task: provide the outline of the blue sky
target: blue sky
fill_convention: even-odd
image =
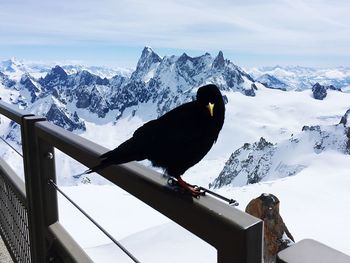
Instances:
[[[194,56],[208,52],[215,56],[220,49],[224,52],[225,57],[244,67],[270,65],[296,65],[322,67],[335,66],[350,66],[350,1],[300,0],[261,1],[197,0],[188,1],[182,0],[156,0],[152,1],[130,0],[62,0],[58,1],[36,0],[0,0],[0,60],[7,59],[14,56],[21,59],[39,61],[75,61],[87,64],[129,67],[134,67],[144,46],[151,46],[160,56],[185,53]]]

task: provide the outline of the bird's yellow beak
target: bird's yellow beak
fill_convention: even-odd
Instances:
[[[215,116],[214,115],[214,110],[213,112],[214,106],[216,104],[213,104],[209,102],[209,104],[207,106],[208,109],[211,117]]]

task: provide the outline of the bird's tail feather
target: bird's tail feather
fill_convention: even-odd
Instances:
[[[91,173],[100,171],[109,166],[113,164],[114,164],[113,160],[105,159],[103,159],[100,164],[97,165],[85,171],[85,174],[89,174]]]
[[[135,139],[131,138],[123,143],[113,150],[107,152],[101,155],[100,158],[102,160],[101,163],[108,160],[113,160],[113,164],[117,164],[116,165],[129,162],[132,161],[138,160],[142,160],[146,158],[143,153],[143,150],[140,149],[136,150],[139,143],[135,143]]]
[[[114,163],[110,162],[112,161],[106,160],[102,160],[101,163],[89,169],[88,169],[81,173],[76,175],[73,175],[73,177],[77,179],[84,175],[94,173],[92,172],[96,172],[100,171]]]
[[[87,174],[100,171],[107,167],[111,165],[116,165],[136,160],[141,160],[146,158],[139,152],[135,152],[131,146],[130,148],[130,143],[134,142],[132,140],[128,140],[115,149],[107,152],[101,155],[99,158],[101,160],[99,164],[87,170],[80,174],[72,176],[75,178],[79,178],[84,175]]]

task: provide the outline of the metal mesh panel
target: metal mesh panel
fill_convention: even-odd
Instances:
[[[27,211],[25,200],[24,198],[12,183],[8,180],[4,174],[0,173],[0,232],[3,239],[7,246],[12,257],[15,262],[31,262],[30,248],[29,233]]]

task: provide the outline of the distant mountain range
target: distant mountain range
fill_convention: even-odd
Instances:
[[[87,67],[80,65],[50,65],[34,63],[27,63],[14,59],[0,62],[0,98],[35,114],[46,116],[49,121],[68,130],[83,133],[87,128],[86,123],[98,123],[102,120],[107,120],[103,123],[117,122],[127,112],[131,117],[144,115],[145,107],[151,113],[144,120],[162,115],[171,109],[194,98],[198,87],[208,83],[214,83],[223,91],[225,103],[231,106],[229,94],[236,93],[241,98],[248,98],[243,111],[249,111],[258,93],[264,92],[265,96],[271,92],[278,94],[285,92],[287,98],[289,91],[300,93],[309,89],[311,94],[305,93],[307,99],[324,100],[329,92],[341,93],[350,90],[350,69],[345,68],[327,69],[315,69],[299,67],[280,67],[253,69],[246,71],[225,58],[221,51],[213,58],[209,53],[196,57],[190,57],[185,53],[180,56],[169,56],[161,57],[149,47],[144,47],[135,70],[112,69],[103,67]],[[340,124],[328,126],[317,125],[305,126],[301,133],[279,143],[269,142],[263,138],[256,142],[247,142],[238,149],[232,149],[232,153],[219,175],[210,185],[215,188],[230,185],[238,186],[296,174],[304,169],[305,165],[299,162],[292,162],[299,150],[304,154],[308,152],[319,152],[329,149],[336,150],[346,154],[350,152],[350,137],[348,117],[345,113]],[[12,123],[6,138],[20,143],[18,127]],[[234,112],[227,112],[227,116],[234,116]],[[271,108],[278,108],[272,103]],[[236,132],[231,130],[230,136]]]
[[[0,85],[12,92],[9,99],[13,104],[17,104],[30,111],[47,116],[49,120],[60,126],[65,127],[69,130],[84,129],[83,120],[78,116],[77,109],[84,109],[99,118],[105,118],[107,113],[113,112],[116,121],[121,117],[125,109],[144,103],[151,103],[156,105],[157,114],[161,115],[184,102],[192,99],[198,87],[207,83],[215,83],[223,90],[239,91],[247,96],[255,96],[260,84],[254,81],[252,77],[242,69],[223,57],[223,53],[219,52],[217,56],[213,57],[207,53],[198,57],[191,57],[184,53],[180,56],[160,57],[150,47],[145,47],[135,69],[132,73],[125,71],[121,73],[103,68],[93,67],[87,68],[80,66],[61,66],[57,65],[49,69],[44,65],[27,65],[16,60],[3,61],[0,65]],[[73,121],[68,121],[69,116],[74,116]],[[109,77],[101,77],[101,72]],[[52,111],[57,117],[54,121],[53,116]]]
[[[18,59],[14,57],[8,60],[0,61],[0,71],[6,73],[10,78],[15,79],[20,78],[23,74],[28,73],[34,77],[42,77],[46,75],[53,68],[59,64],[55,63],[26,61]],[[59,63],[66,73],[70,75],[84,70],[88,71],[93,74],[103,77],[110,78],[116,75],[130,76],[130,75],[133,70],[128,68],[96,66],[87,66],[75,63],[71,64],[63,63],[61,64]]]
[[[296,66],[288,66],[286,67],[277,66],[273,67],[252,68],[246,71],[256,80],[265,83],[269,86],[286,90],[302,90],[309,89],[318,82],[322,85],[332,85],[337,88],[347,92],[350,91],[350,68],[345,67],[327,68],[322,69]]]

